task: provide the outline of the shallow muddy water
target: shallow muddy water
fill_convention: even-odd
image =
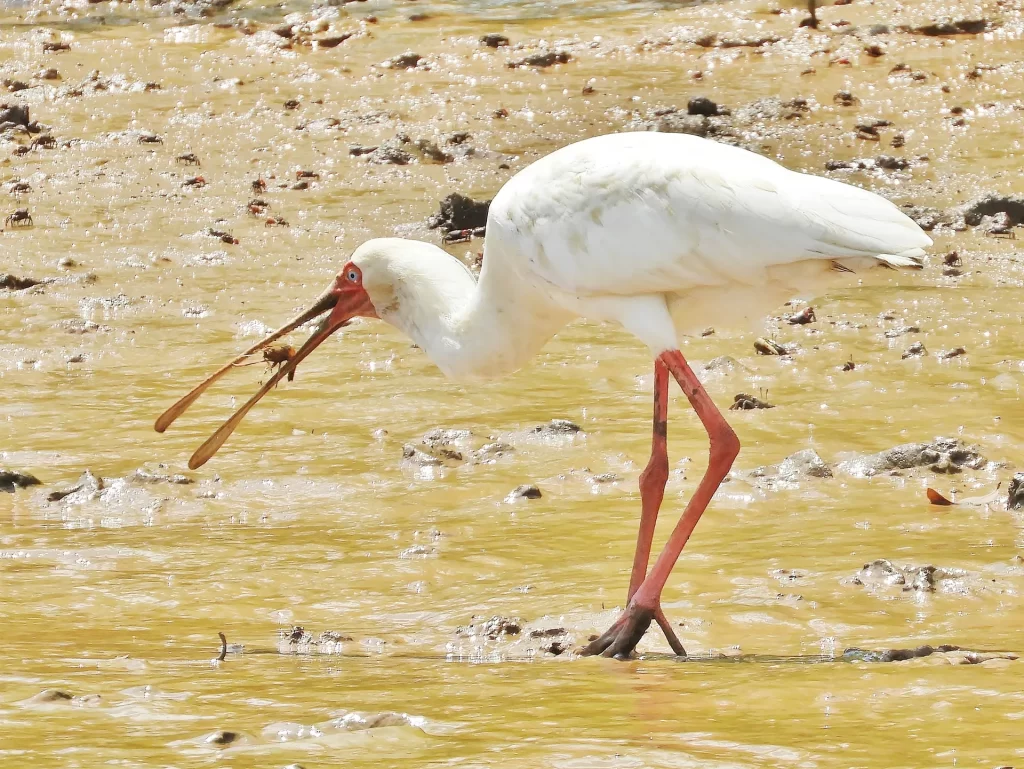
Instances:
[[[41,135],[9,130],[0,141],[3,216],[27,207],[33,226],[5,225],[1,273],[43,282],[0,291],[0,467],[36,475],[44,483],[0,496],[0,761],[5,767],[188,766],[819,767],[1015,766],[1024,761],[1023,639],[1024,516],[1002,504],[1024,448],[1020,241],[974,229],[938,231],[926,270],[813,298],[816,323],[768,322],[764,333],[794,351],[785,357],[755,355],[754,334],[722,328],[683,347],[721,408],[739,392],[759,394],[776,408],[728,412],[745,449],[677,565],[663,603],[692,659],[677,661],[653,630],[630,663],[576,658],[571,650],[611,624],[624,603],[639,511],[637,479],[649,452],[651,365],[645,350],[617,329],[578,322],[564,331],[521,373],[471,389],[446,382],[417,348],[382,323],[358,322],[336,336],[261,404],[208,466],[189,473],[187,457],[267,375],[262,365],[239,369],[161,436],[152,420],[208,372],[313,300],[364,238],[397,234],[441,242],[425,223],[451,191],[487,199],[516,171],[554,148],[590,135],[657,125],[664,109],[703,95],[728,108],[727,137],[802,170],[826,174],[826,163],[889,155],[911,161],[908,168],[827,171],[902,202],[948,210],[985,192],[1024,193],[1019,154],[1024,131],[1024,20],[1012,4],[864,3],[822,9],[820,30],[797,29],[805,11],[743,2],[684,8],[665,3],[578,3],[552,17],[533,3],[519,22],[514,4],[394,3],[331,8],[319,28],[309,7],[232,7],[204,19],[196,8],[32,5],[6,11],[0,31],[0,77],[28,85],[4,100],[26,105],[56,143],[16,154]],[[677,391],[670,405],[670,477],[657,548],[701,475],[708,439]],[[864,455],[942,436],[959,439],[984,457],[955,475],[920,467],[867,475]],[[435,427],[473,431],[454,445],[464,459],[430,466],[402,460]],[[954,651],[895,663],[843,651],[911,648],[926,644],[1011,654],[975,657]],[[754,471],[808,448],[831,466],[831,477]],[[945,19],[990,19],[988,32],[938,36],[899,31]],[[375,147],[404,133],[408,165],[379,164],[349,147]],[[997,503],[933,507],[924,489],[983,496],[1000,485]],[[569,52],[571,61],[544,69],[506,66],[544,49]],[[556,417],[577,423],[579,434],[532,432]],[[855,138],[867,118],[887,119],[877,141]],[[493,615],[516,619],[520,632],[487,635]],[[438,164],[414,147],[425,138],[454,160]],[[103,480],[56,501],[87,469]],[[409,70],[381,65],[408,50],[423,58]],[[283,11],[311,27],[282,39]],[[512,489],[532,482],[544,496],[509,501]],[[480,46],[483,33],[508,35],[511,49]],[[472,262],[479,238],[449,250]],[[256,196],[271,204],[258,218],[245,207]],[[304,44],[354,33],[333,48]],[[298,169],[320,176],[292,190]],[[901,357],[917,341],[926,354]],[[193,152],[201,167],[174,160]]]

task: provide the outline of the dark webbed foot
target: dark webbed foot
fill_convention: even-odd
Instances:
[[[633,653],[636,646],[645,634],[653,619],[661,627],[674,653],[680,656],[686,656],[686,652],[664,614],[659,605],[653,608],[640,606],[632,602],[609,630],[583,648],[581,652],[583,656],[599,655],[619,659],[628,659]]]

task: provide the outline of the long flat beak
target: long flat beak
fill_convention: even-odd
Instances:
[[[307,322],[335,308],[338,301],[338,294],[332,290],[328,290],[317,299],[314,305],[216,371],[168,409],[156,420],[154,427],[157,432],[162,433],[198,399],[212,384],[247,358]]]
[[[293,371],[314,350],[333,333],[348,323],[350,319],[358,315],[376,317],[376,313],[365,292],[361,291],[357,293],[334,293],[329,299],[334,303],[332,312],[287,363],[283,366],[205,442],[197,449],[190,459],[188,465],[190,469],[197,469],[207,462],[221,447],[248,413],[262,397]],[[312,312],[326,300],[322,296],[317,305],[308,312]]]

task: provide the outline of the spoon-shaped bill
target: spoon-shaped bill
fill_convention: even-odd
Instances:
[[[188,467],[194,470],[202,466],[218,451],[251,409],[258,403],[261,398],[294,370],[298,364],[335,331],[347,323],[347,320],[335,321],[332,317],[329,322],[321,324],[317,331],[305,342],[292,359],[286,363],[241,407],[208,439],[194,452],[188,463]]]
[[[156,431],[162,433],[182,414],[216,381],[247,358],[288,333],[311,320],[333,309],[338,300],[337,293],[328,290],[316,300],[314,305],[219,369],[165,411],[156,421],[154,427]]]

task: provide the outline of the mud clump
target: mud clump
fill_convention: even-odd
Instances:
[[[543,496],[539,487],[533,484],[525,484],[517,487],[506,497],[506,501],[513,501],[517,499],[538,499]]]
[[[570,62],[573,57],[566,51],[558,50],[556,51],[545,51],[527,56],[522,59],[514,61],[509,61],[506,66],[511,69],[522,67],[547,68],[556,64],[562,64]]]
[[[1024,472],[1017,472],[1011,481],[1008,492],[1007,507],[1008,510],[1024,510]]]
[[[905,591],[934,592],[939,581],[963,579],[967,573],[959,569],[942,569],[931,565],[898,567],[886,559],[878,559],[863,566],[861,570],[850,580],[852,584],[866,586],[900,586]]]
[[[986,217],[993,217],[999,215],[1005,215],[1008,226],[1016,226],[1024,222],[1024,195],[1001,195],[990,193],[979,197],[957,209],[956,213],[962,217],[965,224],[974,227],[982,225]]]
[[[539,425],[529,430],[533,434],[538,434],[547,436],[556,435],[574,435],[582,432],[582,428],[574,422],[564,419],[553,419],[548,423],[543,425]]]
[[[932,207],[909,204],[903,204],[900,210],[925,231],[932,231],[941,227],[948,227],[956,229],[956,218],[942,210]],[[966,229],[966,225],[962,225],[959,229]]]
[[[482,636],[490,640],[497,640],[506,636],[518,636],[522,630],[523,622],[518,618],[509,618],[496,615],[481,623],[472,623],[467,626],[461,626],[456,629],[457,634],[463,636]]]
[[[65,691],[51,688],[44,690],[29,698],[28,702],[32,704],[43,704],[52,703],[69,702],[75,699],[73,695]]]
[[[19,488],[25,488],[36,485],[41,485],[41,481],[33,475],[27,473],[23,473],[4,468],[0,468],[0,491],[12,493]]]
[[[912,31],[929,36],[943,36],[967,34],[980,34],[990,29],[990,22],[986,19],[972,19],[954,20],[944,19],[928,24],[917,27]]]
[[[364,155],[369,162],[380,165],[409,165],[413,160],[413,156],[403,148],[404,142],[397,138],[387,140],[375,148],[359,148],[354,152],[350,149],[350,154],[356,156]]]
[[[417,67],[424,58],[420,55],[412,51],[408,51],[393,58],[385,62],[384,66],[393,69],[411,69]]]
[[[28,128],[30,124],[30,111],[28,105],[18,104],[10,105],[5,103],[0,105],[0,127],[7,123]]]
[[[27,277],[18,277],[11,274],[0,274],[0,288],[10,290],[23,290],[38,285],[42,284],[46,281]]]
[[[960,651],[960,647],[951,645],[941,645],[934,647],[926,644],[918,647],[905,649],[895,649],[876,651],[866,650],[854,647],[845,650],[843,654],[844,659],[870,661],[887,662],[902,661],[929,656],[937,652],[942,653],[954,651]]]
[[[105,487],[103,479],[92,474],[90,470],[85,470],[76,485],[66,489],[53,491],[46,497],[49,502],[60,501],[73,495],[78,495],[79,498],[84,499],[97,498]]]
[[[804,449],[789,456],[776,465],[763,466],[751,471],[750,477],[756,479],[763,479],[770,481],[796,482],[805,477],[822,478],[832,478],[833,474],[831,467],[812,449]]]
[[[903,444],[879,453],[862,456],[842,462],[838,465],[838,469],[847,474],[862,477],[869,477],[880,473],[926,467],[934,472],[947,473],[960,473],[964,468],[976,470],[984,466],[987,460],[973,447],[966,445],[957,439],[939,437],[930,443],[913,443]]]
[[[432,229],[442,229],[447,232],[486,227],[489,208],[491,200],[475,200],[459,193],[452,193],[439,202],[440,211],[428,220],[428,226]]]
[[[421,467],[455,466],[463,463],[478,464],[493,464],[500,458],[515,451],[512,445],[503,441],[483,438],[466,429],[434,428],[426,433],[418,443],[403,445],[403,461]]]

